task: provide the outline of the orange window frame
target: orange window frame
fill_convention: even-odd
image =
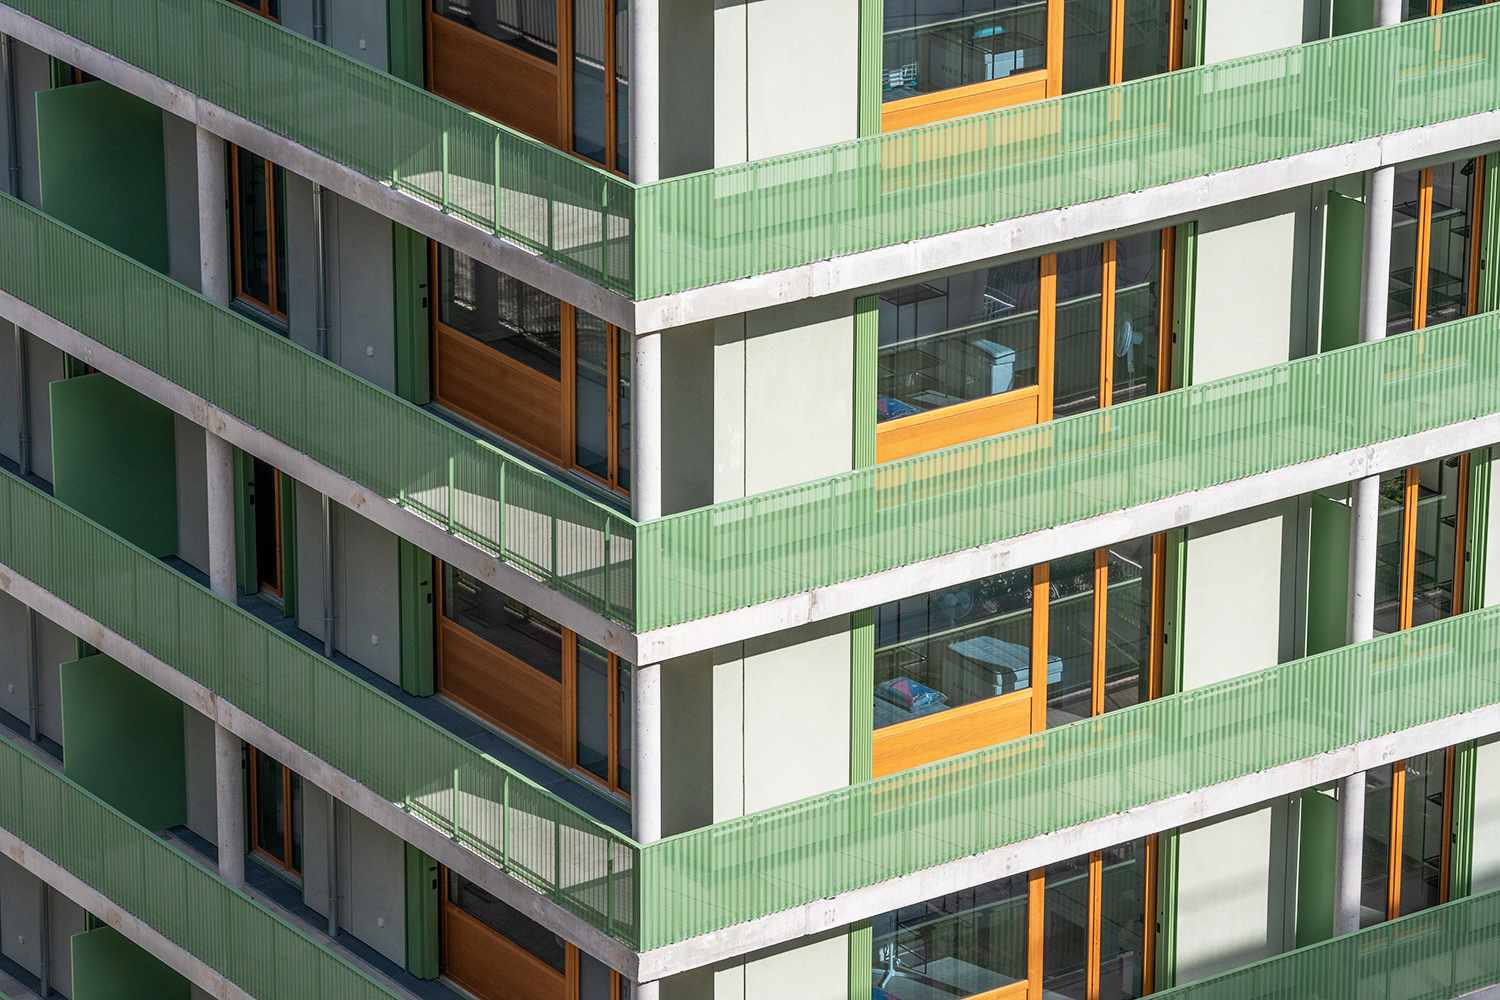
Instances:
[[[250,840],[252,853],[295,875],[302,874],[294,863],[295,854],[293,847],[294,832],[293,828],[292,783],[294,775],[291,769],[251,746],[247,746],[250,808],[249,819]],[[283,843],[279,845],[280,855],[276,851],[277,845],[265,845],[259,841],[259,819],[261,804],[257,762],[262,756],[282,771],[281,794],[281,806],[283,818]]]
[[[257,309],[285,322],[288,317],[281,301],[280,277],[280,257],[278,249],[279,229],[277,222],[278,191],[276,165],[270,160],[258,157],[266,186],[266,205],[268,292],[270,301],[263,301],[246,290],[243,285],[245,257],[243,234],[245,221],[242,216],[240,195],[241,177],[239,147],[231,145],[229,149],[230,173],[230,218],[234,299],[250,304]]]
[[[276,16],[271,13],[271,0],[233,0],[237,5],[260,15],[270,20],[279,20]]]

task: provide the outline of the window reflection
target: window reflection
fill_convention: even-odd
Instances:
[[[1394,633],[1401,628],[1405,526],[1406,471],[1400,470],[1380,476],[1379,511],[1377,525],[1377,554],[1374,606],[1374,632],[1378,635]]]
[[[1087,1000],[1087,973],[1089,937],[1089,859],[1085,856],[1048,866],[1045,872],[1044,970],[1042,978],[1044,994],[1064,1000]]]
[[[432,0],[434,13],[481,32],[500,42],[551,63],[557,63],[557,6],[554,0]]]
[[[1364,839],[1362,868],[1360,927],[1367,927],[1384,921],[1387,917],[1389,898],[1389,875],[1392,797],[1391,767],[1379,767],[1366,772]]]
[[[1064,43],[1063,88],[1066,94],[1109,84],[1110,41],[1113,0],[1066,0],[1064,18]]]
[[[1418,497],[1417,501],[1415,561],[1413,576],[1412,625],[1418,625],[1448,617],[1454,613],[1455,582],[1461,543],[1458,535],[1462,477],[1460,458],[1454,457],[1422,464],[1416,471]]]
[[[520,661],[558,681],[562,681],[563,640],[561,626],[507,595],[450,566],[444,566],[444,613],[447,618]]]
[[[607,123],[605,48],[605,13],[603,0],[574,0],[573,33],[573,150],[601,164],[606,163]]]
[[[1158,332],[1161,304],[1161,233],[1154,231],[1119,240],[1116,245],[1116,277],[1113,315],[1111,401],[1116,404],[1155,393],[1158,384],[1159,348]]]
[[[1047,0],[885,0],[883,101],[892,101],[961,86],[1006,78],[1015,74],[1046,68]]]
[[[1467,314],[1470,291],[1471,238],[1474,232],[1474,176],[1477,161],[1467,160],[1431,168],[1432,188],[1432,212],[1426,304],[1426,326],[1462,317]]]
[[[1126,82],[1167,72],[1171,67],[1171,37],[1178,28],[1171,21],[1172,0],[1129,0],[1125,4],[1125,31],[1123,59],[1123,78]]]
[[[445,325],[484,344],[554,380],[561,379],[561,305],[558,299],[509,275],[501,273],[476,260],[439,247],[440,288],[439,319]]]
[[[1154,596],[1152,568],[1153,548],[1152,538],[1147,537],[1116,545],[1107,550],[1108,592],[1106,610],[1107,633],[1104,646],[1105,670],[1103,698],[1104,711],[1109,712],[1148,700],[1151,662],[1152,610]]]
[[[1058,663],[1057,676],[1048,678],[1046,717],[1048,729],[1089,717],[1092,713],[1092,694],[1094,670],[1095,556],[1092,551],[1052,561],[1049,573],[1048,640],[1049,661]]]
[[[1149,957],[1146,953],[1146,911],[1148,875],[1146,840],[1142,839],[1104,850],[1102,854],[1102,911],[1100,923],[1100,955],[1099,1000],[1134,1000],[1144,995],[1145,969]]]
[[[1055,361],[1056,381],[1052,414],[1056,417],[1097,409],[1100,398],[1100,332],[1102,284],[1102,246],[1095,245],[1057,254],[1057,296]]]
[[[1018,875],[884,914],[872,919],[872,983],[877,995],[890,1000],[926,1000],[975,996],[1027,979],[1028,878]]]
[[[1438,905],[1443,900],[1442,861],[1445,832],[1444,814],[1447,752],[1440,749],[1405,762],[1405,787],[1403,791],[1400,915],[1406,915]]]
[[[1420,171],[1403,171],[1396,174],[1395,181],[1390,266],[1390,285],[1387,322],[1388,336],[1413,330],[1417,274],[1418,235],[1421,209]]]

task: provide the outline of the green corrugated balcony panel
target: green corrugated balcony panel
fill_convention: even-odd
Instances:
[[[0,735],[0,827],[187,953],[256,998],[336,996],[350,1000],[377,1000],[398,996],[294,924],[222,882],[215,873],[193,861],[143,827],[32,756],[6,736]],[[108,992],[109,970],[130,966],[138,976],[147,976],[125,942],[112,939],[89,942],[83,976],[74,978],[79,998],[119,995]],[[169,974],[150,981],[174,987],[178,980]]]
[[[1492,110],[1500,73],[1500,8],[1489,6],[1343,36],[1007,109],[675,178],[641,187],[333,51],[224,0],[5,0],[12,7],[381,183],[392,185],[627,297],[645,299],[1120,195]]]

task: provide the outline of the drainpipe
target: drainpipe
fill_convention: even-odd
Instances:
[[[1365,178],[1365,217],[1359,342],[1370,343],[1384,339],[1387,324],[1395,167],[1387,166],[1370,171]],[[1351,644],[1373,638],[1380,476],[1363,477],[1351,485],[1351,551],[1347,637]],[[1366,779],[1363,771],[1341,780],[1338,792],[1338,823],[1334,931],[1336,936],[1359,930],[1360,915]],[[1377,27],[1395,25],[1401,21],[1401,0],[1374,0]]]
[[[334,632],[335,620],[333,575],[335,566],[335,549],[334,522],[330,498],[326,495],[320,495],[323,536],[322,595],[323,606],[324,656],[331,659],[334,654]]]
[[[330,791],[328,795],[328,805],[329,811],[326,836],[327,844],[327,864],[328,868],[327,887],[328,897],[327,932],[330,938],[338,938],[338,883],[337,822],[339,806],[339,798]]]

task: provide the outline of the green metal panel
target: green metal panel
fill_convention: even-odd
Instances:
[[[1155,955],[1150,958],[1155,964],[1154,990],[1163,990],[1175,985],[1176,979],[1178,929],[1180,833],[1174,829],[1158,834],[1157,895],[1157,931]]]
[[[1362,202],[1329,190],[1325,222],[1324,284],[1320,351],[1328,351],[1358,343],[1361,301],[1365,208]]]
[[[1185,0],[1184,5],[1185,33],[1184,56],[1183,63],[1184,67],[1201,66],[1204,61],[1206,30],[1206,13],[1205,6],[1208,0]]]
[[[1332,35],[1337,36],[1367,30],[1375,27],[1375,3],[1370,0],[1332,0]]]
[[[858,101],[858,135],[863,138],[880,134],[883,93],[883,44],[884,0],[859,0]]]
[[[395,1000],[396,995],[384,989],[341,954],[314,940],[307,932],[219,880],[216,874],[52,769],[0,733],[0,826],[43,854],[126,911],[227,978],[251,996],[267,998],[326,997],[342,1000]],[[79,989],[75,965],[75,997],[89,1000]]]
[[[863,296],[855,300],[854,349],[853,425],[854,429],[853,469],[871,468],[876,463],[876,406],[878,339],[878,300],[876,296]]]
[[[1298,846],[1299,854],[1296,923],[1296,945],[1301,947],[1323,941],[1333,936],[1334,924],[1334,891],[1337,839],[1337,801],[1330,795],[1316,789],[1308,789],[1300,797],[1300,828]]]
[[[49,383],[55,496],[159,557],[176,553],[177,537],[174,433],[170,411],[100,373]]]
[[[423,4],[405,0],[387,0],[388,47],[390,71],[393,76],[418,87],[424,86],[425,70]]]
[[[1433,1000],[1463,996],[1500,981],[1500,893],[1492,893],[1440,906],[1315,945],[1299,949],[1153,996],[1169,1000]]]
[[[1307,652],[1312,654],[1338,648],[1348,641],[1350,546],[1351,513],[1347,504],[1316,494],[1311,499],[1311,516],[1307,608]]]
[[[105,926],[74,935],[69,942],[72,980],[72,1000],[189,1000],[192,990],[188,981],[112,928]]]
[[[150,830],[162,830],[186,823],[186,804],[182,702],[106,656],[94,655],[59,666],[65,773],[71,779]]]
[[[1454,753],[1454,773],[1452,783],[1452,824],[1448,890],[1450,900],[1468,896],[1472,890],[1474,846],[1474,829],[1477,783],[1477,744],[1471,741],[1457,746]]]
[[[430,348],[430,317],[428,241],[419,234],[393,222],[396,345],[396,391],[402,398],[419,405],[431,401]]]
[[[42,210],[160,272],[168,271],[164,150],[161,112],[154,106],[100,81],[36,93],[38,160]]]
[[[1175,388],[1182,388],[1192,384],[1192,366],[1196,303],[1197,222],[1176,226],[1174,257],[1172,330],[1172,372],[1171,385]]]
[[[850,768],[850,784],[871,780],[872,767],[873,706],[870,695],[874,685],[875,612],[872,608],[852,613],[850,631],[851,651]]]
[[[1489,529],[1494,448],[1483,448],[1470,453],[1471,460],[1467,517],[1466,563],[1463,594],[1465,611],[1476,610],[1487,604],[1486,584],[1487,576]]]
[[[867,920],[852,926],[848,934],[849,962],[849,1000],[871,1000],[873,991],[872,968],[873,928]]]
[[[233,471],[235,488],[234,509],[236,544],[235,565],[239,594],[256,594],[259,590],[259,580],[257,524],[255,516],[255,458],[237,448],[233,448]]]
[[[1480,231],[1480,273],[1478,285],[1477,309],[1482,312],[1500,308],[1500,197],[1487,196],[1484,200]],[[1485,192],[1500,192],[1500,156],[1491,154],[1485,158]]]
[[[409,694],[420,696],[432,695],[435,691],[434,648],[435,610],[434,605],[433,556],[401,538],[398,543],[401,642],[400,665],[401,687]]]
[[[299,643],[9,473],[0,475],[0,562],[223,698],[391,802],[397,803],[551,900],[626,942],[636,938],[637,849],[633,842]]]
[[[437,862],[407,842],[404,846],[405,858],[406,938],[406,969],[415,977],[425,980],[435,980],[440,974],[439,909],[439,867]]]

